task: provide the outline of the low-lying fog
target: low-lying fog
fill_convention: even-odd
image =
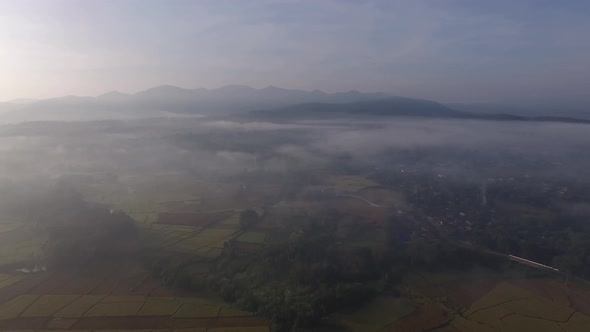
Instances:
[[[57,178],[64,175],[105,173],[118,175],[139,172],[179,171],[201,176],[226,176],[254,169],[276,172],[288,171],[298,167],[321,167],[345,157],[375,168],[399,167],[406,164],[421,171],[442,172],[460,178],[466,174],[485,177],[493,175],[487,171],[501,169],[507,174],[518,172],[536,172],[554,177],[574,178],[580,181],[590,181],[590,155],[586,152],[590,144],[590,126],[574,124],[552,123],[416,119],[399,118],[375,122],[330,121],[278,123],[262,122],[240,122],[189,118],[170,118],[146,120],[105,121],[78,123],[42,122],[0,126],[0,172],[2,180],[11,182],[35,178]]]

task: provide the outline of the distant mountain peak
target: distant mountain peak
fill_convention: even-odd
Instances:
[[[187,90],[187,89],[180,87],[172,85],[164,84],[162,85],[156,86],[147,90],[155,89],[159,89],[164,90],[168,89],[169,90],[179,90],[177,89],[183,90]]]
[[[48,99],[46,100],[63,101],[83,101],[92,100],[93,98],[94,97],[87,96],[67,95],[66,96],[55,98]]]
[[[285,89],[277,87],[273,85],[270,85],[266,87],[261,89],[263,91],[281,91],[285,90]]]
[[[171,85],[158,85],[160,86],[153,87],[143,91],[138,92],[137,95],[153,93],[157,93],[178,92],[186,92],[191,91],[191,90]]]
[[[217,91],[253,91],[257,89],[244,85],[226,85],[212,90]]]
[[[7,103],[18,104],[30,104],[38,101],[37,99],[25,98],[18,98],[11,100],[7,101]]]
[[[114,90],[109,92],[108,92],[98,96],[98,98],[105,98],[122,97],[126,97],[130,95],[125,93],[124,93]]]

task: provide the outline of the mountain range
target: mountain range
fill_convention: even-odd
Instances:
[[[483,120],[506,121],[562,122],[571,123],[590,124],[590,120],[584,119],[560,116],[525,116],[503,113],[483,113],[460,111],[433,101],[400,97],[391,97],[383,99],[353,102],[342,104],[318,103],[303,103],[277,109],[252,111],[238,116],[244,118],[260,120],[319,119],[328,119],[338,117],[357,118],[400,117],[441,118]]]
[[[70,119],[78,120],[86,118],[91,119],[107,117],[140,117],[162,115],[173,113],[211,115],[220,115],[259,109],[268,109],[308,102],[343,103],[366,100],[373,100],[389,97],[385,93],[363,93],[356,91],[352,91],[340,93],[326,93],[318,90],[310,91],[284,89],[272,86],[260,89],[239,85],[229,85],[214,89],[188,89],[167,85],[162,85],[132,94],[128,94],[114,91],[95,97],[68,96],[41,100],[28,103],[16,102],[0,103],[0,114],[4,118],[13,121],[24,121]]]
[[[409,116],[451,118],[466,118],[496,120],[582,122],[586,121],[562,116],[558,117],[551,114],[516,114],[512,109],[479,104],[462,104],[444,105],[435,101],[394,96],[383,93],[364,93],[357,91],[330,93],[317,90],[310,91],[286,89],[273,86],[259,89],[241,85],[229,85],[214,89],[189,89],[168,85],[162,85],[132,94],[113,91],[94,97],[70,96],[40,100],[20,99],[0,104],[0,122],[47,121],[55,120],[64,121],[85,121],[107,119],[116,119],[194,115],[211,115],[224,116],[234,114],[250,117],[279,118],[350,116]]]

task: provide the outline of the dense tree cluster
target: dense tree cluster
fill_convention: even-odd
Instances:
[[[308,326],[330,312],[366,301],[383,288],[386,274],[374,253],[366,248],[354,249],[340,247],[337,243],[334,230],[331,226],[311,223],[291,229],[289,238],[271,244],[258,253],[252,254],[244,254],[229,244],[214,270],[212,281],[213,285],[227,301],[234,302],[243,309],[271,318],[277,330],[285,330],[293,326]]]
[[[65,183],[61,182],[33,193],[29,193],[21,205],[12,206],[23,210],[16,211],[37,231],[48,235],[47,240],[43,248],[44,257],[49,264],[74,267],[79,266],[85,266],[103,260],[110,260],[122,258],[134,253],[138,233],[133,219],[121,211],[116,211],[104,206],[87,202],[83,198],[81,194]]]
[[[465,269],[477,265],[496,267],[505,262],[501,257],[485,254],[436,239],[425,239],[415,234],[407,241],[399,241],[400,233],[394,229],[397,222],[395,214],[387,225],[394,225],[385,231],[390,235],[381,240],[375,235],[373,245],[363,245],[356,241],[365,228],[359,225],[355,232],[343,237],[338,230],[346,218],[336,213],[310,216],[288,224],[282,232],[277,232],[277,238],[258,252],[245,252],[239,249],[239,245],[229,243],[212,271],[211,284],[227,301],[232,302],[242,308],[272,319],[275,329],[280,332],[295,327],[312,326],[328,314],[357,306],[383,292],[395,293],[398,281],[409,271],[444,269]]]
[[[45,256],[51,263],[66,266],[83,266],[103,260],[116,260],[135,253],[137,232],[134,222],[128,215],[119,211],[112,211],[104,207],[89,205],[71,209],[72,210],[60,216],[60,220],[55,220],[48,226],[49,238],[44,248]],[[54,216],[46,216],[50,219]]]

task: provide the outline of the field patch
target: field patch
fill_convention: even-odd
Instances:
[[[49,317],[54,315],[54,314],[73,302],[80,296],[77,295],[43,295],[32,304],[22,313],[21,313],[20,317]]]
[[[49,320],[45,326],[45,328],[52,330],[58,330],[68,331],[77,321],[77,319],[70,319],[54,318],[50,320]]]
[[[219,227],[238,228],[240,224],[239,218],[239,214],[235,213],[233,215],[229,217],[217,224],[218,228]]]
[[[117,280],[113,279],[105,279],[100,282],[90,293],[90,295],[103,295],[110,294],[113,289],[117,286],[118,282]]]
[[[83,295],[62,309],[57,312],[54,316],[62,318],[74,318],[81,317],[88,311],[102,300],[104,296],[96,295]]]
[[[580,292],[576,290],[568,290],[568,293],[569,299],[573,308],[577,311],[583,314],[588,315],[590,316],[590,303],[585,297],[582,293],[581,295]]]
[[[504,325],[502,318],[514,314],[514,311],[511,310],[502,306],[493,306],[476,312],[468,317],[469,320],[476,322],[483,325],[489,326],[493,326],[498,329]]]
[[[590,316],[585,315],[580,313],[574,313],[567,323],[559,323],[559,324],[565,332],[588,332],[590,325]]]
[[[32,304],[40,297],[37,295],[20,295],[14,299],[0,305],[0,320],[15,318],[17,317]]]
[[[374,186],[378,185],[373,181],[361,176],[352,176],[344,175],[342,176],[332,176],[328,181],[329,184],[335,187],[338,191],[352,192],[356,192],[361,189],[368,187]]]
[[[212,259],[216,258],[220,256],[222,252],[222,249],[218,248],[211,248],[210,250],[206,252],[203,256],[207,258]]]
[[[444,325],[450,321],[453,317],[442,307],[436,304],[431,304],[419,308],[416,313],[404,318],[384,329],[384,331],[408,332],[409,331],[427,331]]]
[[[574,309],[564,305],[559,296],[556,302],[545,296],[545,294],[554,292],[550,290],[538,291],[532,285],[525,289],[508,282],[504,282],[499,284],[493,289],[478,300],[465,312],[464,317],[456,316],[450,325],[461,331],[483,331],[490,330],[506,332],[514,331],[569,332],[565,326],[571,321],[574,316],[578,315],[580,321],[585,321],[587,316],[574,313]],[[571,325],[574,330],[580,325],[574,320]],[[586,331],[590,325],[586,325]]]
[[[378,205],[385,206],[394,206],[403,209],[407,209],[410,205],[405,198],[405,196],[402,192],[389,189],[374,187],[366,188],[358,190],[358,195]]]
[[[179,309],[182,304],[183,303],[175,299],[155,298],[149,298],[145,303],[138,314],[140,316],[171,316]]]
[[[561,280],[549,279],[522,279],[524,280],[512,281],[512,283],[522,288],[530,290],[538,294],[540,294],[554,302],[558,303],[566,307],[570,307],[571,305],[567,292]]]
[[[452,306],[458,306],[462,308],[467,308],[484,295],[493,289],[498,283],[496,280],[477,278],[476,279],[462,280],[456,281],[443,285],[449,300]]]
[[[124,302],[102,303],[97,304],[88,311],[84,316],[87,317],[105,317],[128,316],[135,316],[139,311],[144,303],[143,301],[141,302]]]
[[[229,327],[209,328],[208,327],[207,332],[268,332],[270,331],[269,327],[260,326],[258,327]]]
[[[457,331],[464,332],[497,332],[498,329],[470,320],[469,320],[457,315],[451,322],[450,326],[455,328]]]
[[[519,315],[548,320],[566,322],[575,311],[570,308],[566,307],[551,301],[545,298],[537,296],[537,297],[514,301],[503,304],[502,307]]]
[[[494,288],[493,290],[486,294],[472,305],[471,307],[465,314],[467,317],[472,314],[478,311],[504,303],[512,301],[525,299],[535,297],[535,294],[530,291],[524,289],[513,285],[509,283],[503,282]]]
[[[35,237],[20,241],[10,243],[2,242],[0,249],[0,266],[10,264],[17,264],[28,260],[40,252],[46,241],[46,236],[37,236]],[[22,231],[18,230],[13,233]]]
[[[103,303],[111,303],[132,302],[139,302],[143,303],[145,301],[145,297],[139,296],[107,296],[100,302]]]
[[[201,207],[201,198],[199,198],[184,200],[161,202],[160,206],[169,210],[179,212],[177,211],[188,212],[193,212]]]
[[[233,229],[226,229],[210,228],[212,229],[207,229],[203,231],[191,239],[190,241],[193,242],[199,243],[202,247],[211,246],[219,242],[223,244],[224,241],[231,238],[236,231]]]
[[[232,216],[235,213],[232,211],[220,211],[218,212],[168,212],[160,213],[156,222],[158,224],[178,225],[191,226],[205,226],[212,223],[219,222]]]
[[[504,326],[501,331],[504,332],[520,332],[524,331],[547,332],[563,332],[563,331],[557,322],[541,319],[516,315],[512,315],[507,317],[503,318]]]
[[[379,297],[356,310],[348,313],[341,313],[331,316],[336,320],[355,331],[378,331],[400,319],[413,313],[416,308],[415,304],[409,300],[384,297]]]
[[[23,224],[15,223],[0,223],[0,233],[3,233],[11,231],[16,229],[23,226],[21,225]]]
[[[22,275],[13,275],[15,276],[7,275],[3,275],[2,279],[0,281],[0,289],[7,287],[16,283],[26,278],[26,276]]]
[[[175,314],[173,318],[196,318],[217,317],[220,311],[221,307],[222,306],[205,304],[187,302],[182,305]]]
[[[227,305],[224,305],[219,313],[219,317],[242,317],[251,316],[254,314],[239,309],[235,307]]]
[[[407,288],[407,291],[413,296],[432,298],[441,298],[445,296],[444,290],[440,287],[433,283],[428,279],[426,277],[419,274],[410,274],[404,278],[403,283]]]

